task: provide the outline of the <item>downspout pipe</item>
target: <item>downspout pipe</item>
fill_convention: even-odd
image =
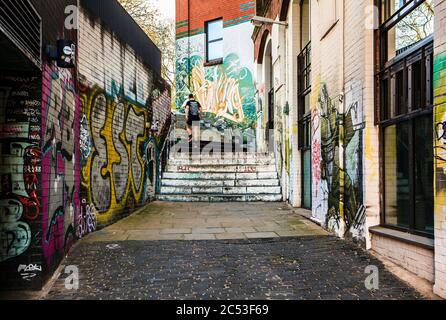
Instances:
[[[191,30],[190,9],[190,0],[188,0],[187,6],[188,14],[188,56],[188,87],[190,92],[192,92],[191,87],[191,60],[190,62],[191,54],[191,46],[190,42]]]
[[[341,60],[340,85],[341,91],[339,98],[340,103],[339,106],[339,149],[340,147],[339,157],[340,171],[339,169],[340,189],[339,210],[341,219],[340,224],[340,234],[344,237],[349,230],[346,230],[345,217],[345,165],[345,97],[345,49],[344,51],[345,43],[345,0],[341,0],[342,3],[341,8],[341,15],[340,19],[341,25],[341,56],[340,54]]]

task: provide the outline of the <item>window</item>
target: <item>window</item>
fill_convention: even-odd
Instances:
[[[385,215],[384,220],[386,225],[404,229],[422,235],[432,235],[434,231],[433,176],[433,140],[426,137],[432,137],[433,133],[432,125],[432,115],[426,115],[421,117],[417,117],[409,121],[404,121],[384,128],[384,185],[385,189],[384,196],[384,207]]]
[[[310,4],[310,0],[302,0],[300,3],[300,9],[301,23],[300,27],[301,43],[301,51],[297,58],[298,72],[298,128],[299,132],[298,137],[298,147],[301,152],[302,162],[301,170],[302,206],[307,209],[311,209],[312,203],[312,187],[311,173],[312,161],[311,157],[312,151],[312,134],[310,101],[311,91],[311,36],[310,21],[311,17]]]
[[[383,191],[383,213],[382,222],[386,226],[429,237],[433,236],[434,177],[433,168],[433,127],[432,117],[433,91],[432,79],[433,75],[433,41],[432,37],[434,17],[433,9],[433,0],[378,0],[381,5],[381,24],[377,36],[380,55],[377,73],[377,91],[381,95],[377,100],[377,121],[380,125],[382,149],[381,158],[383,169],[382,181]]]
[[[381,37],[382,63],[389,61],[397,57],[421,41],[433,35],[434,23],[433,0],[381,0],[382,9],[381,12]]]
[[[207,58],[207,62],[221,62],[223,59],[223,20],[221,19],[210,21],[206,23],[206,40],[207,44],[206,46]]]

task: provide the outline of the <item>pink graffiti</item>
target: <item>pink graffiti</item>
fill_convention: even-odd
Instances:
[[[315,186],[316,196],[317,198],[319,185],[321,181],[322,175],[322,170],[321,165],[322,161],[321,144],[317,137],[317,133],[320,127],[320,117],[319,113],[317,109],[313,109],[312,112],[312,171],[313,179]]]
[[[45,64],[43,72],[41,137],[42,145],[42,232],[42,244],[45,262],[50,265],[56,253],[59,257],[69,249],[74,240],[75,234],[75,222],[80,214],[80,203],[79,194],[81,178],[80,173],[80,155],[76,147],[76,141],[79,141],[80,125],[80,101],[75,89],[72,73],[66,69],[59,69],[52,65]]]
[[[312,169],[313,177],[315,185],[316,197],[318,194],[318,188],[322,177],[321,162],[322,162],[321,157],[321,146],[319,141],[313,141],[312,150]]]

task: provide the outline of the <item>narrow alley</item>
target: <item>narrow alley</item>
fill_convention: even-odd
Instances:
[[[386,270],[381,262],[357,246],[331,236],[321,228],[301,215],[301,210],[296,210],[283,203],[227,204],[204,204],[155,202],[131,216],[105,229],[88,236],[75,247],[64,262],[64,266],[73,265],[79,268],[79,289],[75,291],[66,289],[65,281],[68,275],[62,272],[45,299],[127,299],[136,300],[159,299],[198,300],[204,299],[259,300],[269,299],[328,300],[387,299],[392,300],[411,299],[422,299],[421,295]],[[366,266],[375,265],[379,270],[379,290],[373,291],[365,289]]]
[[[177,300],[268,300],[267,307],[281,300],[446,300],[446,19],[446,0],[0,0],[0,300]]]

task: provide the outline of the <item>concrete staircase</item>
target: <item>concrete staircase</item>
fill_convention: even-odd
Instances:
[[[157,200],[166,201],[191,202],[273,202],[282,200],[282,192],[279,181],[274,156],[267,154],[231,153],[226,156],[216,156],[210,155],[193,158],[188,154],[178,153],[172,156],[162,177],[160,193]]]

